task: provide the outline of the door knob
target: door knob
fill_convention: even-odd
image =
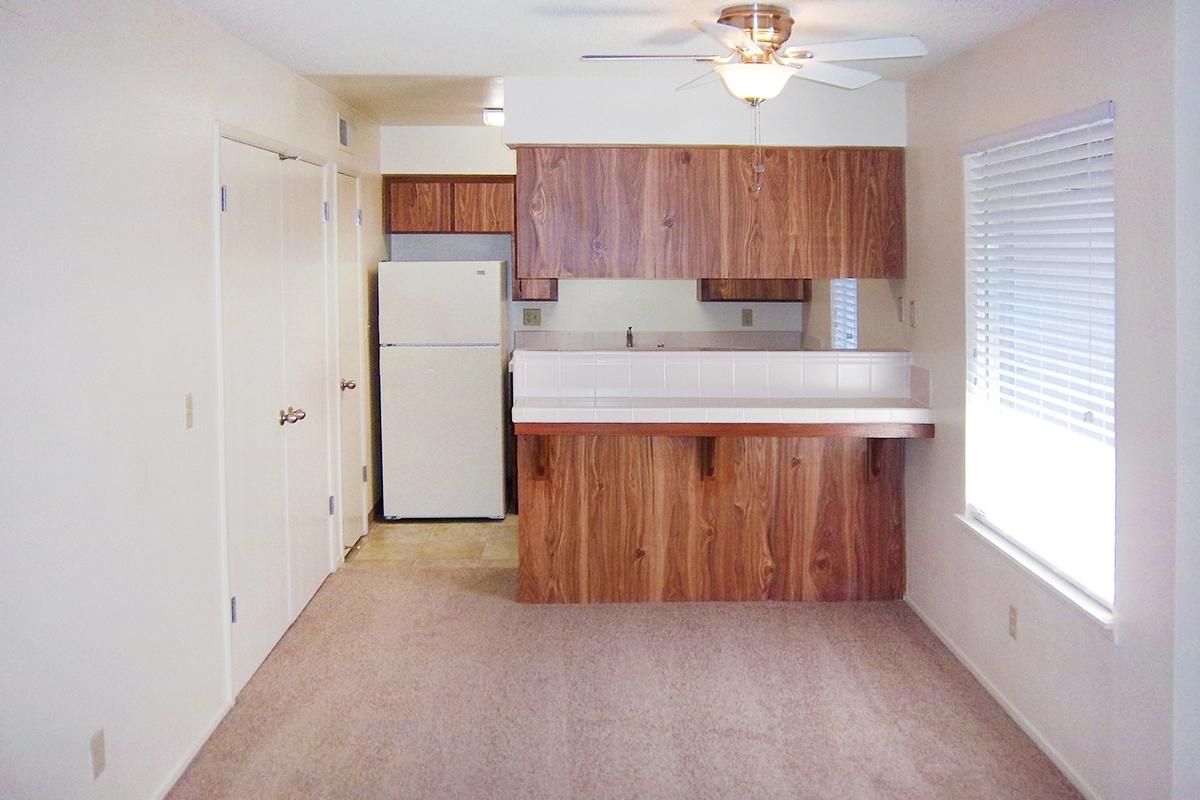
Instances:
[[[297,409],[290,407],[286,411],[282,410],[279,413],[279,423],[281,426],[287,423],[293,424],[306,418],[306,413],[301,409]]]
[[[352,390],[356,388],[356,382],[352,379],[348,380],[343,378],[340,383],[341,391]]]

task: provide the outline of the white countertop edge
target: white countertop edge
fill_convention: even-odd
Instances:
[[[609,407],[592,408],[574,407],[557,408],[518,406],[513,408],[513,423],[522,423],[756,423],[808,424],[819,423],[885,423],[930,424],[934,422],[932,409],[924,408],[832,408],[810,407],[806,408],[786,407],[668,407],[638,406],[621,408]]]

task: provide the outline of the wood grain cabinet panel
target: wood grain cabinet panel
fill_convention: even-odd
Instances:
[[[514,185],[510,182],[495,182],[472,181],[453,183],[453,232],[474,233],[513,233],[515,226],[515,202]]]
[[[722,257],[720,226],[713,223],[721,216],[722,192],[719,182],[721,151],[715,148],[651,148],[646,151],[644,242],[643,247],[645,258],[643,269],[647,277],[664,278],[690,277],[697,274],[720,274]]]
[[[642,242],[645,214],[644,186],[648,148],[537,147],[517,149],[517,174],[519,271],[522,278],[592,277],[643,277],[644,264]]]
[[[807,279],[698,279],[698,300],[705,302],[806,302],[810,300],[811,288],[811,281]]]
[[[871,278],[903,278],[905,273],[905,199],[903,149],[851,149],[844,151],[842,225],[842,275],[846,277]]]
[[[518,436],[518,477],[522,507],[519,528],[521,600],[528,602],[621,602],[727,600],[894,600],[903,596],[905,583],[902,439],[772,437],[594,436]]]
[[[843,268],[843,227],[844,223],[846,151],[832,148],[799,148],[788,151],[789,165],[792,175],[789,200],[790,213],[787,219],[788,253],[786,262],[790,270],[814,278],[830,278],[842,276]]]
[[[772,278],[793,276],[790,260],[791,251],[789,234],[792,197],[794,193],[794,177],[787,149],[767,149],[763,151],[764,172],[760,176],[761,189],[756,192],[750,190],[755,178],[755,161],[753,148],[723,148],[720,154],[719,180],[721,188],[722,207],[717,222],[721,234],[722,254],[720,272],[713,274],[692,273],[696,277],[753,278]]]
[[[393,233],[420,232],[450,232],[452,228],[451,205],[451,186],[448,182],[394,181],[389,182],[388,208],[389,212],[389,231]]]

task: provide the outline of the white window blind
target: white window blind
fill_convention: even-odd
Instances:
[[[1114,128],[1111,103],[979,144],[964,155],[967,240],[968,512],[1009,538],[1107,606],[1113,598],[1115,291],[1113,160]]]
[[[835,349],[858,349],[858,312],[857,281],[853,279],[833,279],[831,283],[832,342]]]

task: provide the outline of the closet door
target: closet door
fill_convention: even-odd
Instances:
[[[287,521],[290,586],[290,621],[300,613],[330,571],[330,530],[329,369],[327,353],[327,332],[324,197],[324,172],[321,167],[298,160],[277,161],[282,185],[282,301],[284,312],[286,406],[295,408],[300,419],[284,426],[286,438]]]
[[[225,203],[221,218],[221,281],[226,502],[230,590],[237,612],[232,628],[232,676],[234,693],[238,692],[264,659],[290,622],[288,588],[289,578],[284,459],[285,433],[278,414],[286,406],[285,391],[281,255],[281,170],[277,154],[227,140],[221,140],[220,169]]]
[[[338,173],[336,177],[337,197],[338,351],[340,398],[340,505],[342,544],[344,550],[352,547],[365,532],[366,508],[364,474],[366,461],[363,426],[364,415],[363,400],[366,395],[366,382],[362,367],[363,332],[362,327],[362,263],[359,253],[357,210],[357,178]]]

